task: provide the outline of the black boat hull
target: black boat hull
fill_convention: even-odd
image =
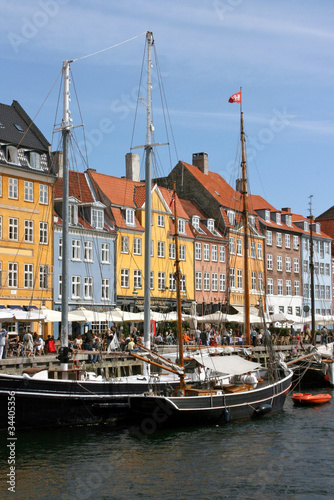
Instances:
[[[131,416],[136,428],[141,431],[149,433],[156,428],[168,426],[174,427],[179,426],[221,424],[241,420],[247,420],[260,417],[266,414],[280,412],[283,408],[286,396],[291,386],[292,372],[287,377],[283,378],[280,382],[253,390],[244,392],[219,394],[211,396],[172,397],[154,396],[130,396],[129,401]]]

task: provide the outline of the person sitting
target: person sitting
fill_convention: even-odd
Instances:
[[[44,342],[40,335],[37,335],[34,344],[35,349],[35,353],[40,356],[40,355],[44,354]]]
[[[19,335],[16,335],[14,339],[12,339],[9,343],[9,349],[8,356],[10,357],[15,356],[19,356],[20,353],[22,349],[22,343],[20,342]]]
[[[131,337],[131,338],[127,345],[127,351],[131,353],[134,349],[135,345],[134,339]]]
[[[188,334],[187,333],[186,331],[183,335],[183,343],[186,343],[184,344],[189,345],[190,338]]]
[[[82,339],[80,334],[75,338],[74,343],[74,347],[79,350],[82,350]]]
[[[159,333],[155,338],[155,343],[159,345],[165,344],[164,343],[163,338],[161,334]]]

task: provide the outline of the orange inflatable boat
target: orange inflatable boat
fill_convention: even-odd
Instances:
[[[321,394],[301,393],[294,393],[292,397],[294,404],[303,405],[317,405],[326,403],[331,400],[331,395],[329,394]]]

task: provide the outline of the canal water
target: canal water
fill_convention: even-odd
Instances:
[[[135,428],[114,428],[110,426],[85,427],[17,432],[15,450],[15,493],[9,492],[6,474],[9,474],[7,439],[6,433],[0,433],[1,447],[0,453],[1,467],[0,498],[31,499],[145,499],[278,499],[309,499],[334,498],[334,397],[332,403],[316,407],[294,407],[289,395],[283,412],[260,420],[227,424],[219,426],[174,430],[157,431],[146,434]],[[334,390],[320,389],[327,392],[334,396]]]

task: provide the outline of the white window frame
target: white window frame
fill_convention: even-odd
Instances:
[[[8,239],[14,241],[18,241],[19,225],[19,218],[9,217],[8,222]]]
[[[195,260],[201,260],[202,258],[202,244],[199,242],[195,242]]]
[[[127,269],[123,268],[122,270],[121,268],[121,288],[129,288],[129,269]]]
[[[32,220],[24,220],[24,241],[29,243],[33,243],[34,241],[34,221]]]
[[[48,245],[48,223],[46,222],[40,222],[39,227],[39,243],[42,245]]]
[[[101,243],[101,263],[106,264],[110,264],[110,244],[108,243]]]
[[[32,181],[29,181],[25,180],[24,183],[24,201],[27,202],[31,202],[31,204],[34,200],[34,185]]]
[[[133,251],[134,255],[141,255],[141,239],[135,237],[133,241]]]
[[[18,199],[18,179],[16,178],[9,178],[8,181],[8,198],[11,199]]]
[[[85,277],[84,278],[84,298],[85,300],[89,300],[93,299],[93,277],[87,276]]]
[[[121,236],[121,253],[128,254],[129,252],[129,237],[127,236]]]
[[[74,261],[81,261],[81,240],[76,239],[72,239],[71,244],[72,252],[72,256],[71,260]]]
[[[87,262],[93,262],[93,242],[88,240],[87,240],[85,241],[84,242],[84,261]]]
[[[32,289],[33,287],[33,264],[24,264],[24,288],[27,289]]]
[[[110,279],[108,278],[102,278],[101,289],[101,300],[106,301],[110,300]]]
[[[39,203],[44,205],[48,205],[48,198],[49,200],[48,193],[48,185],[44,184],[39,184]]]

